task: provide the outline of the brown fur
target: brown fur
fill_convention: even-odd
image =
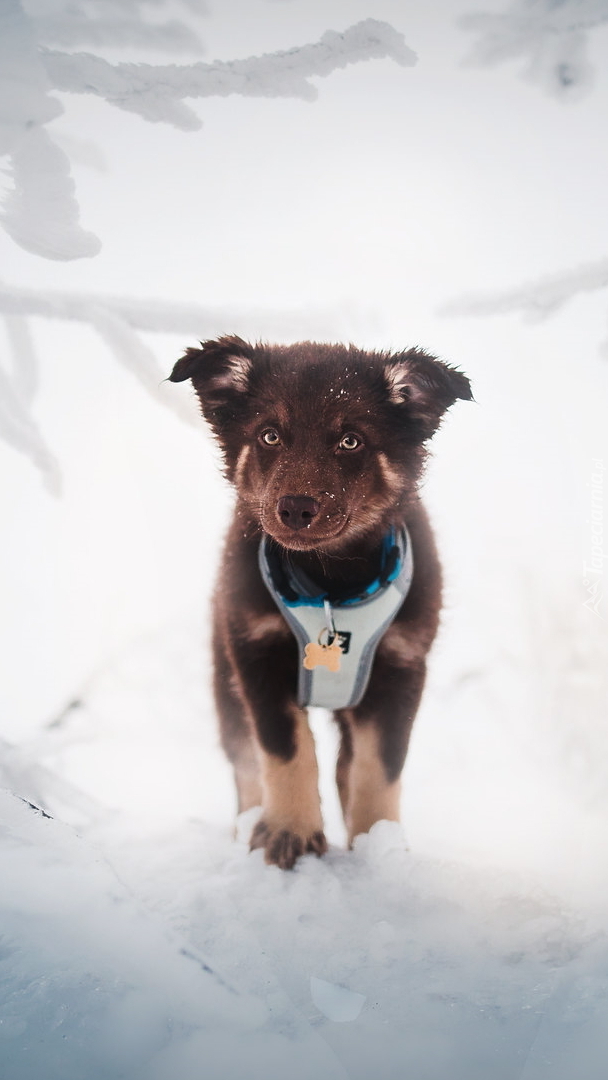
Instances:
[[[304,342],[291,346],[251,345],[236,337],[224,337],[187,351],[171,372],[172,382],[191,378],[203,411],[222,448],[227,476],[236,488],[237,503],[228,534],[214,602],[215,691],[223,745],[235,769],[239,812],[261,803],[263,815],[252,833],[251,846],[264,848],[266,860],[288,869],[307,850],[320,855],[326,850],[317,785],[317,764],[306,712],[295,704],[299,658],[295,640],[260,577],[256,553],[263,531],[322,587],[365,585],[378,574],[381,542],[390,528],[408,527],[414,552],[414,575],[408,596],[378,647],[368,687],[359,706],[334,713],[342,734],[336,777],[350,841],[381,818],[398,821],[400,778],[413,722],[424,684],[426,656],[436,633],[441,603],[441,574],[432,532],[417,492],[425,457],[425,444],[438,427],[444,412],[457,398],[471,399],[469,382],[461,372],[416,349],[396,354],[367,352],[351,347]],[[307,515],[294,524],[295,511]]]

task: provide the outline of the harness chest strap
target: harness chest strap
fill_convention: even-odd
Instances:
[[[263,537],[259,550],[259,564],[263,580],[297,640],[300,652],[298,703],[302,706],[316,706],[331,709],[353,707],[361,701],[367,687],[377,645],[407,596],[413,575],[413,557],[409,532],[405,529],[393,541],[399,553],[394,571],[387,581],[379,583],[366,595],[358,599],[331,603],[325,596],[285,598],[274,579],[269,558],[268,539]]]

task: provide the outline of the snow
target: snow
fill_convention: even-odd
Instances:
[[[405,7],[397,0],[358,0],[228,0],[203,16],[185,4],[87,4],[93,26],[59,0],[3,6],[3,153],[24,153],[23,184],[7,195],[1,251],[0,466],[2,623],[0,627],[0,1073],[4,1080],[182,1080],[247,1078],[473,1080],[604,1080],[608,1023],[608,866],[605,859],[608,642],[605,590],[606,339],[605,122],[607,99],[604,4],[486,3],[472,21],[469,0]],[[457,404],[436,440],[424,488],[446,570],[445,611],[404,776],[403,827],[382,821],[347,852],[333,778],[337,736],[321,710],[312,710],[329,852],[283,873],[246,848],[256,809],[235,822],[232,777],[218,742],[211,692],[207,607],[230,501],[190,389],[164,381],[184,346],[226,331],[284,341],[308,335],[390,349],[420,344],[470,374],[477,404]],[[153,71],[173,72],[161,94],[139,103],[157,118],[169,99],[197,119],[197,131],[154,123],[82,89],[96,68],[81,49],[95,50],[103,79],[137,75],[154,91]],[[249,75],[255,95],[206,96],[201,126],[181,68],[234,90]],[[580,94],[554,93],[555,71],[585,45]],[[71,89],[57,90],[47,73],[72,59]],[[78,223],[80,213],[105,243],[96,258]],[[45,165],[29,130],[65,155]],[[531,64],[532,86],[505,57]],[[477,34],[479,66],[462,66]],[[36,50],[36,41],[68,50],[62,58]],[[216,61],[201,66],[199,41]]]
[[[453,861],[410,848],[400,826],[383,821],[346,853],[325,775],[325,813],[332,845],[324,860],[306,856],[291,874],[264,866],[261,852],[247,853],[247,840],[258,811],[242,815],[235,843],[230,836],[231,802],[229,771],[216,744],[209,691],[196,646],[202,628],[182,622],[141,640],[88,686],[82,698],[19,751],[2,755],[9,767],[3,781],[33,803],[43,801],[72,826],[43,817],[26,804],[6,795],[2,863],[10,886],[2,891],[2,923],[8,947],[4,963],[6,1059],[16,1077],[35,1075],[40,1063],[31,1032],[45,1031],[45,1076],[56,1059],[57,1076],[77,1076],[87,1055],[99,1060],[99,1075],[138,1075],[196,1077],[203,1057],[211,1076],[239,1076],[246,1063],[248,1075],[353,1077],[404,1074],[470,1078],[559,1075],[561,1055],[590,1077],[601,1076],[598,1049],[608,1012],[608,976],[602,914],[570,904],[541,884],[540,875],[485,865],[483,859]],[[330,757],[323,714],[314,716],[326,774]]]
[[[310,992],[313,1003],[324,1016],[335,1022],[350,1022],[356,1020],[366,999],[366,995],[351,991],[346,988],[311,975],[310,980]]]
[[[264,1011],[259,1001],[242,996],[206,964],[205,958],[171,937],[166,927],[142,910],[95,849],[82,843],[70,830],[47,817],[32,805],[3,793],[2,800],[4,880],[2,894],[2,1058],[4,1074],[13,1077],[58,1076],[66,1077],[124,1075],[125,1068],[136,1070],[165,1047],[186,1039],[193,1028],[206,1027],[210,1062],[216,1052],[230,1060],[223,1045],[214,1049],[230,1032],[231,1054],[241,1056],[247,1043],[247,1032],[264,1021]]]

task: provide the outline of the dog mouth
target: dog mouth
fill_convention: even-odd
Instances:
[[[347,521],[342,526],[335,531],[330,533],[316,534],[313,536],[306,530],[302,530],[297,535],[289,534],[284,534],[278,535],[278,531],[269,534],[278,543],[284,548],[295,551],[305,551],[323,548],[340,537],[346,528]]]
[[[346,529],[348,525],[348,518],[346,518],[331,530],[323,531],[311,524],[296,531],[278,527],[266,528],[263,530],[283,547],[290,550],[303,551],[319,548],[338,539]]]

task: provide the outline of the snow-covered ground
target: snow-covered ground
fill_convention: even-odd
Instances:
[[[439,1080],[604,1080],[608,1055],[607,620],[605,535],[608,240],[605,209],[608,26],[602,4],[576,4],[578,29],[567,29],[574,4],[376,0],[209,0],[204,15],[193,5],[81,5],[82,12],[105,17],[93,34],[61,0],[5,0],[1,149],[14,154],[22,198],[8,198],[7,235],[0,234],[2,341],[0,361],[0,591],[2,598],[0,708],[0,1075],[7,1080],[224,1080],[274,1077]],[[321,711],[314,712],[330,853],[283,874],[246,850],[250,820],[234,824],[233,781],[217,742],[211,697],[206,606],[230,501],[188,389],[161,382],[184,346],[210,334],[233,332],[285,341],[308,335],[396,349],[419,343],[470,374],[477,403],[456,406],[436,439],[425,488],[446,570],[446,607],[404,777],[403,829],[382,822],[347,853],[333,785],[334,733]],[[186,83],[174,73],[156,98],[127,72],[113,102],[79,90],[95,76],[108,96],[108,69],[56,57],[61,50],[88,51],[110,63],[198,64],[204,62],[270,57],[230,69],[241,94],[164,99]],[[371,49],[369,17],[386,24]],[[300,48],[287,65],[276,55]]]

